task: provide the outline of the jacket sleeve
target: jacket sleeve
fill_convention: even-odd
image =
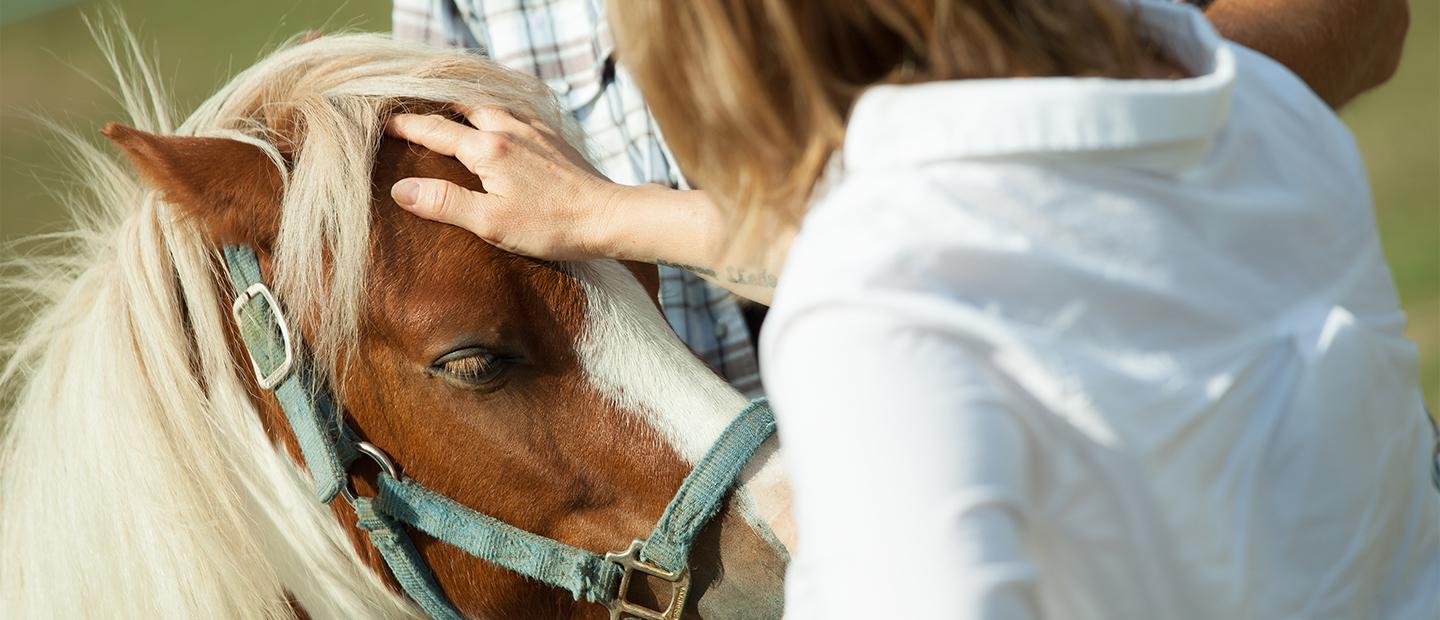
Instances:
[[[787,618],[1035,618],[1040,616],[1036,598],[1037,568],[1026,554],[1026,525],[1033,446],[1021,422],[1006,409],[999,387],[975,352],[952,337],[909,323],[890,312],[833,301],[791,315],[768,337],[766,384],[777,411],[787,467],[792,479],[799,541],[787,582]]]

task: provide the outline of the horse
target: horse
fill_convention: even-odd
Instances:
[[[5,415],[0,465],[0,617],[418,618],[422,611],[399,588],[346,502],[316,502],[298,443],[274,394],[261,387],[229,311],[238,293],[226,278],[222,246],[248,245],[304,345],[303,356],[357,435],[386,451],[406,475],[468,507],[530,532],[582,549],[613,552],[647,533],[694,464],[747,401],[679,342],[657,309],[655,267],[607,260],[553,264],[504,253],[466,232],[409,215],[388,197],[390,184],[409,176],[437,177],[481,191],[477,178],[455,160],[383,136],[383,121],[397,111],[442,112],[456,106],[500,106],[578,145],[582,139],[543,84],[471,53],[401,43],[377,34],[343,34],[287,43],[235,77],[177,125],[133,35],[101,35],[130,118],[103,131],[123,157],[72,133],[61,133],[88,194],[71,200],[77,230],[59,238],[60,251],[10,258],[3,282],[31,317],[0,373]],[[788,495],[773,438],[741,472],[739,486],[695,544],[687,617],[774,618],[781,613]],[[487,618],[600,618],[607,609],[470,555],[412,529],[414,545],[455,607],[468,616]],[[349,493],[376,494],[375,465],[348,473]],[[664,583],[649,583],[633,595],[654,605],[664,599]]]

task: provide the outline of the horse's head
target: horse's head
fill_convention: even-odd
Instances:
[[[322,71],[364,72],[363,60],[339,57],[346,43],[324,40],[307,46],[329,46],[293,84],[267,84],[264,100],[246,109],[233,138],[159,135],[113,125],[106,130],[146,180],[209,245],[244,244],[256,250],[262,266],[349,422],[364,439],[386,451],[407,476],[467,506],[528,531],[594,552],[623,551],[631,540],[645,538],[698,456],[746,401],[694,358],[668,329],[655,303],[655,268],[615,263],[551,264],[503,253],[463,230],[415,218],[392,202],[387,188],[409,176],[438,177],[478,190],[479,182],[459,162],[401,142],[377,138],[382,117],[399,106],[427,105],[362,90],[384,78],[378,71],[341,80]],[[785,555],[754,506],[761,487],[729,506],[701,535],[692,558],[692,609],[708,617],[777,617]],[[487,617],[602,617],[605,610],[412,531],[417,546],[450,599],[466,613]],[[528,83],[477,58],[448,54],[397,75],[422,90],[439,82],[503,77],[502,87],[533,106],[540,95]],[[276,399],[248,377],[246,385],[268,434],[299,462],[299,449]],[[380,576],[390,578],[347,503],[336,501],[337,527],[345,527],[359,556]],[[350,481],[360,495],[372,495],[374,469],[357,464]],[[327,118],[291,100],[301,91],[326,97]],[[249,368],[243,345],[232,328],[229,338],[236,368]],[[308,588],[287,586],[299,607],[307,607]]]

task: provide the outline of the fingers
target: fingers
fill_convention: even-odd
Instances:
[[[456,103],[453,108],[460,113],[476,128],[485,131],[512,132],[531,129],[530,125],[518,119],[511,112],[501,107],[484,105],[470,106]]]
[[[387,134],[425,147],[440,154],[457,158],[474,173],[481,176],[497,160],[504,156],[511,146],[510,134],[492,131],[479,131],[473,128],[437,115],[398,114],[392,117],[386,125]]]
[[[420,217],[459,226],[485,238],[486,231],[484,212],[486,196],[445,180],[422,178],[407,178],[396,183],[391,190],[392,198],[402,207]]]
[[[397,114],[389,119],[386,125],[386,134],[418,144],[443,155],[455,156],[468,133],[475,130],[437,115]]]
[[[507,133],[519,136],[535,136],[542,134],[552,137],[557,136],[551,127],[538,121],[527,121],[516,117],[513,113],[506,109],[498,106],[482,105],[471,106],[460,104],[453,104],[452,108],[463,115],[473,126],[481,130]]]

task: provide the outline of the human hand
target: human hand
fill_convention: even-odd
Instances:
[[[462,227],[503,250],[546,260],[585,260],[606,258],[662,264],[688,270],[745,298],[768,305],[794,229],[779,230],[763,260],[730,261],[727,257],[729,221],[723,209],[701,190],[682,191],[654,184],[627,187],[605,179],[569,144],[547,125],[522,121],[499,107],[461,109],[470,126],[436,115],[396,114],[387,124],[386,133],[458,159],[482,180],[483,191],[477,192],[442,179],[404,178],[390,189],[398,205],[422,217]]]
[[[386,133],[458,159],[480,178],[485,191],[477,192],[441,179],[406,178],[391,187],[392,196],[400,206],[421,217],[459,226],[506,251],[547,260],[582,260],[609,256],[605,241],[614,203],[626,188],[601,176],[572,145],[543,123],[523,121],[500,107],[482,106],[456,109],[470,122],[468,126],[438,115],[399,114],[388,120]]]

